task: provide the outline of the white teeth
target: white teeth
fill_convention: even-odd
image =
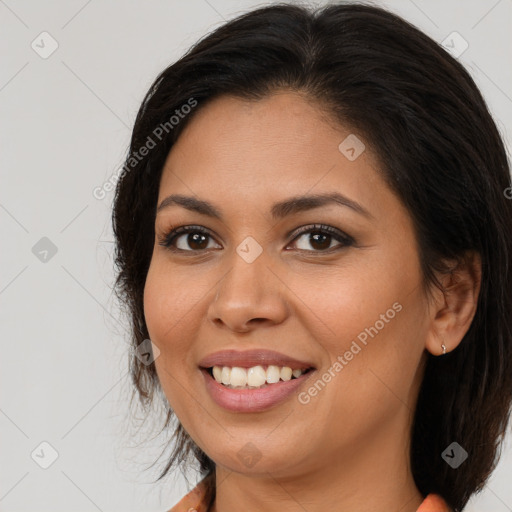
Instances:
[[[282,367],[280,371],[280,378],[284,381],[286,381],[291,380],[292,374],[293,373],[291,368],[287,367]]]
[[[266,381],[269,383],[275,383],[279,382],[280,378],[280,368],[277,366],[273,365],[269,365],[267,369],[266,376]]]
[[[233,386],[245,387],[247,384],[247,372],[244,368],[236,367],[231,368],[230,384]]]
[[[276,383],[280,381],[288,381],[292,379],[292,376],[296,378],[300,377],[306,370],[304,369],[295,369],[293,370],[289,367],[281,367],[274,365],[270,365],[265,369],[261,364],[248,369],[240,367],[213,366],[213,376],[216,381],[225,385],[231,388],[257,388]]]
[[[251,367],[247,372],[247,382],[248,386],[257,387],[261,386],[266,383],[266,379],[267,377],[265,369],[261,366],[257,366],[255,367]]]
[[[218,382],[222,382],[222,368],[218,366],[214,366],[213,369],[213,375],[216,381]]]
[[[231,368],[227,367],[222,367],[221,374],[221,382],[226,385],[230,384],[230,382]]]

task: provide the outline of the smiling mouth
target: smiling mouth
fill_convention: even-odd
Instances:
[[[216,382],[230,389],[260,389],[291,380],[296,380],[313,370],[313,367],[292,370],[291,367],[271,365],[258,365],[250,368],[222,366],[215,366],[207,368],[203,368]]]

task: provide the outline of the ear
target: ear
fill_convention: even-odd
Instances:
[[[433,291],[434,301],[429,305],[430,327],[426,340],[426,349],[434,355],[443,355],[442,345],[445,345],[447,353],[455,349],[459,344],[468,330],[476,312],[481,283],[481,256],[473,251],[466,254],[463,260],[460,262],[439,280],[444,287],[443,292],[436,287]]]

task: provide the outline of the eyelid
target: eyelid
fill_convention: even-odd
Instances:
[[[340,239],[346,245],[352,244],[356,241],[353,238],[339,229],[328,225],[316,223],[303,226],[292,231],[287,237],[294,235],[292,241],[293,242],[300,236],[305,233],[312,232],[320,232],[327,233],[331,235]],[[307,251],[310,252],[318,252],[320,253],[324,251]]]
[[[202,226],[196,225],[188,225],[188,224],[169,229],[162,235],[156,235],[159,241],[159,245],[161,245],[170,250],[174,252],[180,252],[182,253],[187,252],[194,253],[201,252],[205,252],[205,250],[201,251],[190,250],[188,251],[182,250],[172,247],[171,243],[177,238],[183,234],[187,234],[191,232],[199,232],[208,236],[212,239],[214,239],[214,237],[208,229]]]
[[[346,247],[354,244],[355,240],[352,237],[341,230],[329,225],[316,223],[302,226],[293,230],[286,235],[286,239],[293,237],[287,247],[303,234],[311,232],[320,232],[329,234],[339,241],[340,245],[323,251],[319,251],[299,249],[297,251],[311,253],[326,254],[331,252],[339,247]],[[162,235],[157,235],[160,245],[175,253],[191,253],[193,254],[206,253],[209,249],[195,250],[189,250],[177,249],[171,245],[180,236],[185,234],[197,232],[205,234],[217,243],[210,230],[200,225],[183,225],[171,229]]]

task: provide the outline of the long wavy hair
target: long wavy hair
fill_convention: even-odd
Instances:
[[[510,185],[509,165],[502,140],[480,92],[465,68],[432,39],[398,16],[375,6],[347,3],[314,9],[303,6],[282,4],[256,9],[228,22],[199,41],[185,55],[158,75],[144,98],[136,118],[125,164],[116,186],[112,218],[115,240],[116,294],[129,311],[133,348],[149,337],[143,311],[143,290],[153,251],[155,213],[163,164],[182,130],[209,101],[223,94],[256,101],[279,89],[298,91],[312,99],[335,120],[362,133],[379,157],[383,178],[404,204],[413,220],[426,293],[432,285],[441,286],[435,272],[448,272],[444,260],[463,260],[468,251],[477,251],[482,261],[481,287],[475,316],[459,347],[443,357],[428,356],[411,432],[411,468],[421,494],[439,493],[455,511],[461,511],[472,494],[482,489],[496,464],[509,419],[512,390],[512,202],[505,193]],[[196,445],[179,423],[172,435],[176,444],[158,480],[191,456],[206,479],[208,504],[215,498],[215,463]],[[154,364],[145,365],[132,353],[130,365],[134,393],[147,408],[160,386]],[[440,455],[455,440],[469,453],[469,461],[454,471]],[[140,149],[151,140],[155,144],[142,159]],[[169,408],[163,427],[169,426],[175,413]],[[180,114],[178,123],[170,117]]]

